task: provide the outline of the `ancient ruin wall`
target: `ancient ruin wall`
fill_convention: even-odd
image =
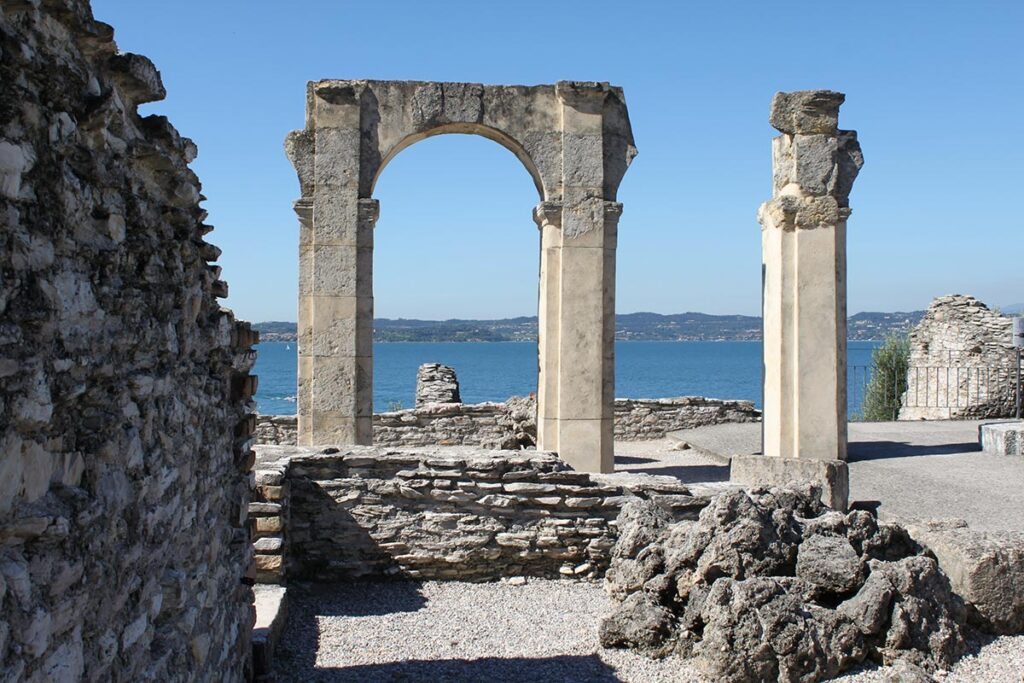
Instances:
[[[89,5],[81,0],[34,0],[0,4],[0,639],[0,678],[31,681],[244,680],[253,597],[244,579],[252,556],[246,518],[251,451],[248,443],[253,333],[217,303],[227,293],[214,262],[220,251],[206,241],[199,180],[187,167],[197,149],[161,116],[140,116],[136,106],[165,97],[159,73],[145,56],[117,53],[111,26],[93,20]]]
[[[430,404],[412,409],[375,414],[373,418],[374,444],[390,446],[467,445],[511,449],[533,446],[536,438],[535,404],[524,396],[500,403],[463,404],[459,403]],[[698,397],[681,397],[664,399],[615,399],[615,439],[631,441],[662,438],[669,432],[714,424],[759,421],[760,413],[750,401],[735,401]],[[296,416],[259,415],[257,426],[257,443],[273,445],[296,445]]]
[[[617,440],[632,441],[664,438],[670,432],[709,425],[736,422],[754,422],[760,420],[761,414],[750,401],[725,400],[693,396],[675,398],[657,399],[616,399],[614,406],[614,433]]]
[[[923,319],[909,336],[911,349],[907,379],[907,391],[903,396],[899,419],[967,419],[1009,417],[1015,414],[1014,384],[1016,377],[1015,353],[1011,345],[1012,319],[991,310],[983,303],[972,296],[951,295],[936,298],[930,305]]]
[[[257,480],[263,501],[251,504],[257,519],[256,560],[261,567],[260,580],[271,582],[295,578],[324,581],[388,577],[474,581],[526,575],[530,576],[592,578],[604,573],[617,532],[612,524],[624,502],[634,495],[657,501],[679,519],[694,519],[707,502],[672,479],[635,475],[618,482],[619,475],[593,475],[575,472],[550,453],[484,450],[477,448],[418,448],[397,450],[372,447],[318,450],[314,448],[258,446]]]

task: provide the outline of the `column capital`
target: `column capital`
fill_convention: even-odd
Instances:
[[[780,195],[760,205],[758,212],[758,220],[763,229],[773,228],[785,231],[790,231],[833,227],[850,216],[852,210],[848,207],[841,207],[833,196],[812,196]]]
[[[552,225],[557,229],[561,229],[563,203],[556,201],[542,201],[533,209],[533,217],[539,229],[542,230],[547,225]]]
[[[308,227],[311,223],[313,216],[313,196],[303,197],[293,202],[293,209],[297,215],[301,223]]]

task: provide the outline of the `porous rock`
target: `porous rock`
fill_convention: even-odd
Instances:
[[[605,646],[631,646],[659,656],[671,647],[681,654],[697,656],[712,680],[738,683],[752,680],[817,681],[833,676],[868,659],[887,663],[905,661],[929,671],[947,667],[964,652],[965,610],[936,563],[901,527],[880,523],[861,509],[844,514],[823,507],[819,488],[810,485],[723,492],[713,498],[695,521],[667,522],[651,502],[635,501],[624,508],[619,523],[622,532],[606,577],[607,590],[619,603],[600,632]],[[658,606],[671,613],[667,629]]]

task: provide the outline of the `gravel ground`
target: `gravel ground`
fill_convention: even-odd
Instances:
[[[599,583],[531,579],[525,586],[506,583],[471,584],[450,582],[372,582],[333,586],[297,585],[289,588],[289,616],[276,659],[276,678],[283,682],[469,681],[478,682],[502,681],[559,682],[566,681],[705,682],[694,662],[673,657],[656,661],[629,651],[601,649],[595,636],[599,619],[611,606]],[[1021,683],[1024,679],[1024,636],[997,639],[982,646],[976,655],[966,657],[941,679],[947,683]],[[893,672],[887,668],[872,668],[836,679],[848,683],[889,683]]]

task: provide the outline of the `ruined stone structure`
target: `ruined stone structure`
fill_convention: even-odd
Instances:
[[[656,501],[675,519],[694,519],[709,499],[695,495],[673,478],[642,475],[593,475],[573,471],[551,453],[485,450],[477,448],[414,448],[398,450],[371,447],[327,448],[258,446],[257,499],[250,506],[256,529],[255,550],[260,582],[278,583],[292,578],[325,581],[386,577],[477,581],[519,576],[590,578],[603,576],[617,534],[612,523],[625,501],[637,498]]]
[[[760,207],[758,218],[762,226],[763,263],[764,407],[763,456],[733,459],[731,476],[735,482],[783,482],[808,478],[827,484],[827,496],[836,508],[846,508],[846,224],[850,212],[848,196],[864,160],[854,131],[838,130],[838,112],[845,95],[830,91],[801,91],[776,94],[772,101],[769,122],[782,134],[773,140],[773,198]]]
[[[967,419],[1011,417],[1015,414],[1016,355],[1011,343],[1012,319],[991,310],[973,296],[951,295],[936,298],[930,305],[923,319],[910,334],[910,353],[907,389],[903,396],[899,419]]]
[[[514,397],[505,402],[427,404],[418,408],[373,414],[374,443],[385,446],[471,445],[503,449],[533,448],[536,444],[536,402],[529,397]],[[660,439],[670,432],[714,424],[759,421],[761,413],[748,401],[735,401],[698,397],[679,397],[662,399],[616,399],[614,403],[614,438],[623,441]],[[292,416],[259,415],[257,423],[257,444],[297,445],[297,418]]]
[[[616,200],[616,190],[635,152],[622,90],[602,83],[565,82],[532,87],[451,83],[325,80],[308,84],[306,128],[288,135],[285,148],[298,173],[302,197],[294,204],[300,220],[299,355],[299,441],[303,444],[369,444],[372,440],[372,248],[379,203],[371,197],[379,173],[399,151],[425,137],[448,133],[478,134],[502,145],[518,156],[536,183],[540,202],[533,214],[541,231],[539,315],[539,443],[580,470],[607,471],[612,468],[612,417],[614,354],[614,270],[617,226],[622,207]]]
[[[454,368],[436,363],[422,364],[418,369],[416,380],[415,403],[416,407],[434,403],[461,403],[460,387]]]
[[[0,5],[0,679],[7,681],[243,681],[248,665],[253,593],[245,581],[253,557],[247,525],[248,478],[253,456],[249,443],[254,333],[217,302],[228,291],[214,264],[220,250],[207,242],[199,181],[188,168],[197,148],[162,116],[139,116],[137,106],[165,96],[159,73],[146,57],[118,52],[110,26],[94,20],[86,1],[6,2]]]

